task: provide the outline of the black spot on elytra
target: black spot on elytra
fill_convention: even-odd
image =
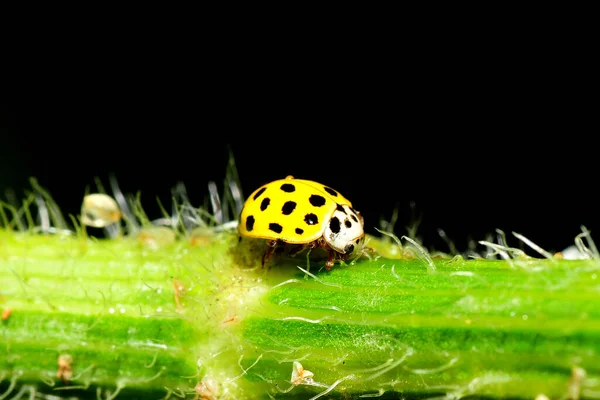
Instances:
[[[287,201],[282,207],[282,214],[286,215],[290,215],[294,210],[296,207],[297,203],[293,201]]]
[[[266,187],[264,187],[260,189],[253,197],[254,201],[255,200],[260,196],[263,194],[266,189]]]
[[[346,212],[344,208],[344,207],[339,204],[336,203],[336,210],[344,213],[345,215],[346,213]]]
[[[348,253],[352,253],[354,250],[354,245],[351,244],[349,245],[345,248],[345,252]]]
[[[332,217],[329,223],[330,230],[335,234],[339,233],[340,231],[340,222],[338,218],[339,217]]]
[[[324,190],[332,196],[337,197],[338,195],[338,193],[334,190],[326,186],[324,186]]]
[[[270,198],[266,197],[262,200],[260,208],[262,210],[260,211],[265,211],[269,205],[270,203]]]
[[[309,225],[314,225],[318,223],[319,222],[318,218],[315,214],[311,213],[307,213],[304,218],[305,222]]]
[[[320,207],[324,205],[326,201],[326,200],[323,196],[312,194],[309,199],[310,204],[314,206],[315,207]]]
[[[286,183],[281,185],[280,189],[285,192],[290,193],[295,191],[295,186],[292,184]]]
[[[276,223],[270,223],[269,225],[269,229],[274,232],[279,233],[283,232],[282,231],[282,227],[280,224]]]
[[[355,222],[359,222],[357,216],[354,214],[349,215],[351,216],[351,217]]]
[[[352,224],[347,218],[344,222],[344,223],[347,228],[351,228]]]
[[[300,235],[304,233],[304,230],[300,228],[296,228],[295,231],[296,234]]]
[[[255,219],[252,215],[251,215],[246,218],[246,230],[248,231],[252,231],[254,227]]]

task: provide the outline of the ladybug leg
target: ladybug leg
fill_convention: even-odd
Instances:
[[[328,252],[328,258],[326,264],[326,270],[330,271],[332,267],[333,267],[335,259],[335,252],[333,249],[329,249]]]
[[[321,238],[316,241],[316,245],[322,248],[328,252],[328,258],[326,262],[326,270],[330,271],[333,266],[334,265],[336,252],[327,244],[323,238]]]
[[[269,260],[276,247],[278,244],[278,240],[267,240],[268,249],[265,253],[262,258],[262,265],[264,268],[265,263]]]

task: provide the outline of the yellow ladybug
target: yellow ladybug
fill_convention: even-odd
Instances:
[[[269,247],[262,260],[263,265],[269,258],[276,246],[282,243],[299,244],[309,248],[322,248],[329,252],[326,266],[327,270],[331,269],[336,259],[344,260],[362,253],[365,238],[363,217],[352,207],[352,203],[332,188],[310,180],[294,179],[292,175],[285,178],[268,183],[255,190],[247,199],[241,212],[238,228],[239,234],[243,237],[267,239]]]

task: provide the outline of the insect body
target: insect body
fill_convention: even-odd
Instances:
[[[313,181],[297,179],[290,175],[284,179],[271,182],[259,188],[248,197],[241,212],[238,228],[241,236],[246,237],[267,239],[269,248],[263,257],[263,264],[270,256],[276,246],[281,243],[299,244],[309,248],[321,247],[329,253],[326,266],[328,270],[333,266],[335,258],[343,260],[362,253],[364,241],[364,222],[360,213],[353,209],[351,202],[336,191],[327,186]]]

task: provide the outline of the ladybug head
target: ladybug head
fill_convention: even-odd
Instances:
[[[329,220],[324,233],[324,239],[331,248],[340,253],[345,254],[351,254],[362,249],[362,245],[364,241],[364,221],[361,214],[347,205],[337,205],[336,209]]]

